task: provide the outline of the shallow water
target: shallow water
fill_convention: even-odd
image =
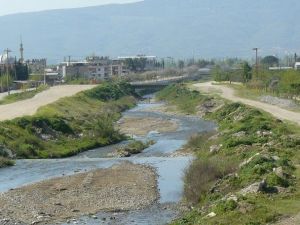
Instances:
[[[117,148],[127,143],[126,141],[119,144],[95,149],[82,153],[74,157],[63,159],[33,160],[17,160],[16,166],[2,169],[0,171],[0,192],[4,192],[14,188],[56,177],[60,177],[88,171],[99,168],[108,168],[118,163],[125,161],[153,166],[157,170],[158,176],[158,185],[160,198],[157,204],[148,208],[134,211],[117,213],[109,213],[101,212],[97,215],[98,219],[87,217],[80,218],[76,223],[79,224],[136,224],[154,225],[165,224],[178,216],[178,212],[170,207],[164,207],[165,203],[173,205],[179,202],[182,197],[183,185],[182,177],[185,169],[190,163],[193,157],[170,157],[170,155],[181,148],[187,141],[190,136],[194,134],[215,129],[215,123],[205,121],[193,116],[177,116],[169,115],[159,112],[151,112],[147,111],[149,108],[158,106],[163,104],[146,104],[142,103],[133,109],[126,112],[123,116],[144,117],[152,117],[178,121],[179,129],[174,132],[162,133],[150,132],[146,138],[138,137],[136,139],[145,140],[156,140],[155,144],[151,146],[142,153],[130,158],[115,159],[113,158],[107,158],[108,154],[113,152]]]

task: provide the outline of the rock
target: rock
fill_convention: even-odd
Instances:
[[[207,215],[208,218],[212,218],[216,216],[216,213],[212,212]]]
[[[288,191],[288,189],[283,187],[276,186],[273,188],[275,188],[277,193],[287,193]]]
[[[219,152],[222,146],[223,145],[213,145],[211,146],[210,147],[210,153],[215,153]]]
[[[276,156],[272,156],[271,158],[276,161],[279,161],[280,159],[280,157]]]
[[[279,168],[273,168],[273,172],[279,177],[284,179],[285,177],[283,170],[283,168],[281,167],[277,167]]]
[[[235,195],[230,195],[229,198],[228,196],[226,200],[228,201],[233,200],[231,201],[237,202],[238,201],[238,197]]]
[[[241,131],[241,132],[236,133],[231,136],[238,137],[243,137],[247,134],[246,133],[245,131]]]
[[[265,189],[267,185],[265,180],[261,181],[263,182],[257,182],[241,190],[239,193],[240,194],[244,196],[248,194],[261,192]]]
[[[256,157],[260,155],[260,153],[256,153],[255,155],[241,163],[239,166],[240,168],[248,164]]]
[[[95,215],[93,215],[92,217],[93,219],[97,219],[99,218]]]
[[[263,137],[270,136],[273,134],[272,131],[257,131],[256,133],[259,137]]]

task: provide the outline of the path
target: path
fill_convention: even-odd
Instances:
[[[23,101],[19,101],[11,104],[4,105],[0,105],[0,121],[9,120],[27,115],[31,115],[35,114],[38,109],[42,106],[55,102],[61,98],[70,96],[74,95],[79,92],[91,89],[96,85],[63,85],[61,86],[54,86],[49,89],[38,94],[32,98]]]
[[[275,117],[282,120],[286,120],[297,123],[299,126],[300,124],[300,113],[291,111],[281,108],[278,106],[260,102],[259,101],[251,100],[239,97],[235,95],[234,90],[230,88],[223,85],[213,85],[212,82],[208,82],[204,83],[199,83],[192,85],[195,87],[199,90],[201,91],[208,92],[218,91],[223,98],[236,102],[241,102],[248,105],[261,109],[271,114]]]

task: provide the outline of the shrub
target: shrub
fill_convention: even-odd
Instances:
[[[222,164],[220,163],[222,159],[217,158],[213,159],[204,159],[206,160],[201,159],[195,160],[190,167],[186,170],[185,175],[185,180],[184,195],[187,200],[193,204],[197,203],[203,198],[204,198],[211,188],[214,183],[219,179],[223,177],[231,172],[235,169],[229,161],[223,160]]]

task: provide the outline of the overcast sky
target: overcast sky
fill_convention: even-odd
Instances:
[[[50,9],[73,8],[90,6],[107,4],[114,3],[125,3],[137,1],[138,0],[0,0],[0,16],[14,13],[27,12],[38,11]]]

